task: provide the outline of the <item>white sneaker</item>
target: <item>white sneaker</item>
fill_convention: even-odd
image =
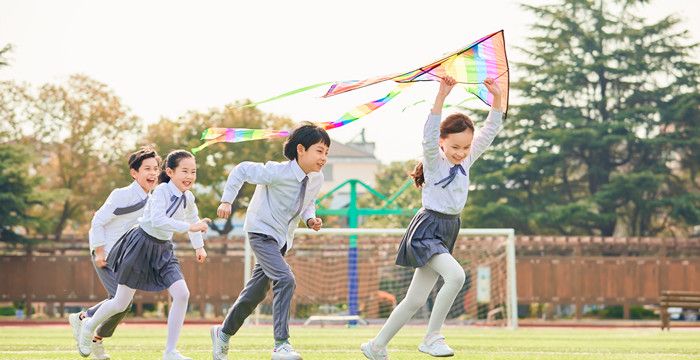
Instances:
[[[210,333],[212,341],[212,352],[214,360],[228,360],[227,355],[229,348],[229,344],[223,341],[219,338],[219,334],[221,326],[212,326],[210,329]]]
[[[92,348],[93,331],[89,327],[89,322],[84,319],[81,323],[80,331],[78,338],[78,351],[82,357],[87,357],[91,354]]]
[[[68,317],[69,324],[71,328],[73,337],[76,342],[76,346],[77,345],[79,337],[82,320],[80,318],[80,314],[82,313],[71,313]]]
[[[109,360],[110,358],[109,354],[107,354],[104,348],[102,341],[93,341],[92,344],[92,348],[91,359],[98,360]]]
[[[278,346],[273,349],[272,356],[272,360],[302,360],[302,358],[292,347],[290,343],[284,343]]]
[[[388,360],[389,358],[387,352],[386,347],[375,347],[371,340],[361,345],[361,349],[366,358],[372,360]]]
[[[172,351],[163,354],[163,360],[192,360],[192,358],[187,357],[183,355],[177,350],[170,350]]]
[[[450,357],[454,355],[454,351],[448,346],[445,340],[445,337],[439,334],[434,334],[436,335],[427,336],[424,340],[419,346],[419,351],[437,357]]]

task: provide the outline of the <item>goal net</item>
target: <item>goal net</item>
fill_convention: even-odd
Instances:
[[[285,257],[294,272],[297,286],[291,308],[291,319],[309,322],[317,321],[324,322],[336,321],[356,323],[376,322],[381,323],[405,296],[413,275],[414,269],[397,266],[394,262],[399,243],[406,229],[340,229],[334,228],[316,232],[306,229],[297,229],[292,250]],[[517,307],[515,265],[514,233],[512,229],[461,229],[452,254],[465,270],[466,280],[450,310],[447,319],[448,324],[477,324],[517,328]],[[413,317],[412,322],[427,322],[437,293],[443,283],[441,278],[435,286],[425,304]],[[272,290],[250,319],[255,322],[267,322],[272,320]],[[245,247],[245,282],[249,278],[255,259],[247,241]]]

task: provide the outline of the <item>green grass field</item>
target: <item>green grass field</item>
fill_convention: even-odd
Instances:
[[[504,360],[527,359],[555,359],[559,360],[586,359],[627,359],[631,360],[700,359],[700,329],[681,329],[663,332],[657,329],[532,329],[522,328],[516,331],[502,329],[447,327],[444,332],[450,345],[456,350],[456,356],[452,359],[500,359]],[[81,359],[78,355],[68,326],[38,326],[34,327],[0,327],[0,359]],[[365,359],[359,350],[359,345],[378,331],[376,326],[348,329],[340,327],[306,327],[296,326],[291,328],[292,343],[306,360],[321,359]],[[164,325],[134,325],[122,326],[112,339],[105,341],[106,347],[113,359],[160,359],[165,339],[166,329]],[[243,328],[232,340],[229,359],[270,359],[272,331],[270,326],[249,326]],[[178,346],[182,353],[195,359],[211,359],[208,326],[200,325],[186,325]],[[416,348],[423,335],[423,327],[414,326],[403,329],[389,345],[391,359],[431,359],[426,355],[419,353]]]

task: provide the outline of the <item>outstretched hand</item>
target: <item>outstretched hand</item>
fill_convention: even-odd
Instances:
[[[493,101],[492,108],[502,112],[506,110],[502,106],[502,100],[501,102],[502,94],[501,89],[496,81],[492,78],[488,78],[484,81],[484,85],[487,89],[493,96]]]
[[[498,84],[495,80],[491,78],[487,78],[486,80],[485,78],[484,84],[490,93],[494,95],[494,97],[500,97],[501,95],[501,90]]]
[[[441,114],[442,108],[444,104],[445,99],[449,94],[454,86],[457,82],[455,79],[449,76],[445,76],[447,77],[441,78],[439,91],[436,97],[435,102],[431,111],[432,114]]]
[[[451,91],[454,86],[457,82],[453,77],[449,76],[446,76],[440,80],[440,87],[438,92],[438,96],[445,98]]]

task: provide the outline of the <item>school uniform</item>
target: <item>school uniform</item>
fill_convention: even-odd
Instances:
[[[222,332],[231,335],[236,333],[247,317],[265,297],[272,281],[273,291],[273,308],[274,336],[277,341],[289,338],[288,319],[292,297],[295,287],[294,275],[283,256],[292,248],[294,231],[301,219],[305,223],[316,216],[314,202],[323,182],[323,174],[316,172],[305,174],[296,161],[278,162],[271,161],[264,164],[249,162],[240,163],[229,175],[221,201],[229,203],[233,202],[244,182],[252,183],[257,185],[248,207],[244,227],[257,260],[251,278],[232,307],[223,323]]]
[[[105,255],[107,256],[121,236],[137,224],[138,218],[143,214],[143,210],[148,198],[148,193],[135,181],[128,186],[113,190],[104,203],[94,214],[89,232],[89,244],[92,256],[92,262],[99,279],[106,290],[110,298],[115,296],[117,285],[116,274],[107,267],[99,267],[95,262],[94,251],[97,247],[104,246]],[[101,337],[110,337],[118,324],[128,312],[128,310],[111,317],[97,329],[97,335]],[[87,315],[91,317],[103,302],[87,309]]]
[[[492,109],[489,113],[484,125],[475,133],[469,155],[459,164],[453,164],[447,160],[439,145],[441,115],[430,114],[424,127],[423,150],[423,169],[425,181],[422,187],[422,207],[412,219],[401,241],[396,260],[397,265],[409,267],[423,267],[435,254],[452,253],[460,226],[460,214],[467,201],[469,184],[469,172],[472,165],[485,151],[502,128],[502,113]]]
[[[123,235],[111,251],[107,260],[109,268],[113,270],[116,274],[118,284],[125,285],[133,289],[149,291],[161,291],[167,289],[175,282],[184,278],[179,262],[174,253],[174,245],[171,238],[175,232],[182,233],[187,232],[192,246],[195,250],[204,246],[202,232],[188,232],[190,225],[199,221],[198,212],[194,196],[191,191],[182,192],[171,182],[158,184],[146,204],[143,214],[138,220],[139,226],[133,228]]]

